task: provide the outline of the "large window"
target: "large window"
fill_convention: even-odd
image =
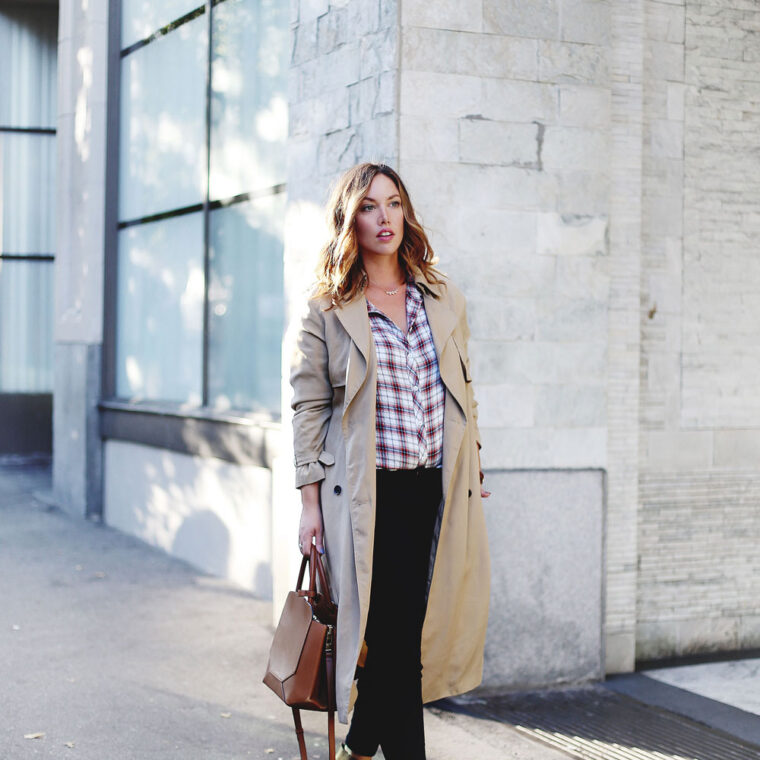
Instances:
[[[118,262],[116,269],[114,384],[118,399],[176,404],[192,408],[279,413],[280,353],[283,314],[282,241],[287,123],[288,5],[280,0],[215,0],[199,7],[193,0],[124,0],[122,8],[118,164]]]
[[[44,393],[52,391],[53,317],[53,264],[55,245],[55,162],[57,9],[54,5],[0,5],[0,393]]]

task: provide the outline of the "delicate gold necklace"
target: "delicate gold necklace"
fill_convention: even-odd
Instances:
[[[394,289],[389,290],[385,290],[382,286],[374,285],[376,287],[382,290],[386,295],[391,296],[396,295],[404,284],[403,282]],[[372,282],[368,284],[373,284]]]

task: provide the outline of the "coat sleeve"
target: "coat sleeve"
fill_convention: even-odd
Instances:
[[[325,476],[324,465],[332,463],[331,455],[323,451],[328,425],[332,410],[332,389],[328,372],[328,352],[325,338],[324,317],[317,299],[310,299],[297,336],[295,349],[291,365],[290,382],[293,389],[292,407],[294,411],[293,422],[294,455],[296,470],[296,487],[300,488],[305,485],[321,481]]]

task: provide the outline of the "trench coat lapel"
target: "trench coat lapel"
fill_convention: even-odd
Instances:
[[[430,287],[423,280],[422,285],[425,308],[438,358],[440,376],[450,398],[454,400],[455,404],[446,402],[444,412],[444,426],[442,476],[444,499],[448,503],[452,480],[467,421],[466,389],[459,351],[452,336],[458,321],[456,313],[442,298],[435,298]]]
[[[451,337],[458,321],[456,313],[440,299],[435,298],[425,280],[418,278],[417,282],[422,284],[423,296],[428,322],[430,326],[438,358],[441,380],[452,395],[464,414],[465,407],[465,389],[459,353]]]
[[[456,313],[445,303],[434,295],[434,291],[421,274],[415,281],[422,286],[424,304],[438,358],[440,375],[442,381],[464,413],[466,393],[458,351],[451,337],[458,320]],[[366,297],[362,294],[341,308],[336,309],[337,316],[358,351],[350,353],[346,381],[345,412],[366,380],[372,359],[371,332]]]
[[[344,414],[363,385],[367,377],[371,358],[371,348],[370,343],[371,331],[368,314],[366,297],[361,293],[356,299],[335,310],[336,315],[351,339],[354,347],[358,350],[350,352],[346,374],[346,392],[344,406]]]

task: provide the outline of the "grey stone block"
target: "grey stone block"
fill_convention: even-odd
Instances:
[[[560,35],[562,39],[568,41],[602,45],[608,45],[610,41],[610,3],[605,0],[563,0],[562,9]]]
[[[633,632],[616,632],[605,635],[605,674],[611,674],[633,672],[635,664],[635,636]]]
[[[760,430],[746,429],[748,430],[716,430],[714,436],[714,462],[717,467],[740,467],[755,468],[760,460]]]
[[[535,168],[540,168],[540,127],[535,124],[525,124],[491,121],[478,116],[471,118],[460,119],[459,159],[463,162],[468,162],[486,165],[502,165]]]
[[[439,0],[433,3],[422,0],[405,0],[401,5],[401,24],[437,28],[455,31],[461,31],[480,32],[482,25],[482,0]]]
[[[488,486],[493,495],[485,502],[492,566],[492,590],[483,689],[530,687],[600,678],[603,674],[602,618],[603,568],[602,554],[603,496],[603,475],[601,471],[537,471],[487,471]]]
[[[539,44],[539,80],[547,82],[567,82],[581,84],[607,85],[609,81],[609,69],[606,49],[603,47],[578,43],[541,40]]]
[[[505,34],[518,37],[529,37],[557,39],[559,30],[559,0],[534,0],[534,2],[525,2],[521,0],[484,0],[483,6],[484,30],[489,33]]]
[[[579,385],[563,384],[561,385],[540,385],[535,387],[535,422],[536,426],[573,427],[603,427],[606,422],[606,390],[604,385]]]
[[[754,615],[748,614],[740,618],[739,623],[739,648],[746,649],[760,647],[760,615]]]

